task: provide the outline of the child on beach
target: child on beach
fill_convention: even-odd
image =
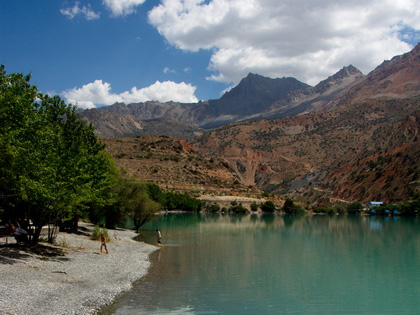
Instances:
[[[102,249],[105,248],[106,252],[106,254],[108,254],[108,250],[106,244],[106,236],[105,238],[104,234],[99,235],[101,236],[101,241],[100,254],[102,254]]]

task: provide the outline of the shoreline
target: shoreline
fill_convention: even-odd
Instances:
[[[132,239],[138,234],[131,230],[122,229],[108,230],[109,242],[106,243],[110,254],[99,255],[100,242],[92,240],[89,237],[93,230],[94,225],[80,222],[79,227],[81,233],[75,234],[59,232],[55,243],[60,245],[41,244],[35,251],[23,246],[18,246],[12,243],[6,246],[0,244],[0,297],[0,314],[94,314],[113,302],[118,295],[131,289],[133,283],[146,275],[150,266],[149,255],[158,248]]]

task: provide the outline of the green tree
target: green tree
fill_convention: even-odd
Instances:
[[[347,212],[350,214],[355,214],[360,213],[363,209],[363,205],[359,202],[353,202],[347,206]]]
[[[132,179],[122,178],[124,179],[120,179],[120,183],[117,195],[117,201],[116,205],[118,209],[122,210],[121,213],[126,215],[133,219],[135,229],[138,230],[142,225],[151,220],[154,214],[161,209],[161,205],[157,202],[152,200],[149,196],[147,186]]]
[[[249,212],[247,208],[243,207],[243,206],[240,202],[238,205],[238,203],[235,205],[231,205],[233,206],[229,207],[229,211],[231,212],[238,213],[245,213]]]
[[[276,208],[276,207],[273,201],[267,201],[261,205],[261,210],[264,212],[274,212]]]
[[[206,204],[206,210],[210,212],[216,212],[220,211],[220,205],[216,204],[218,203],[213,203],[211,204]]]
[[[102,207],[91,207],[89,215],[92,222],[97,223],[104,219],[106,228],[113,228],[122,222],[128,217],[132,219],[134,224],[134,228],[137,230],[144,224],[152,219],[153,215],[161,209],[161,204],[151,199],[149,193],[148,185],[141,183],[134,179],[125,177],[120,177],[116,185],[109,191],[113,201]]]
[[[30,86],[30,75],[16,74],[6,74],[3,64],[0,71],[0,198],[3,219],[17,221],[25,227],[31,220],[35,227],[33,242],[37,244],[41,230],[44,225],[70,219],[75,216],[89,203],[97,202],[104,193],[114,185],[116,177],[110,158],[103,152],[103,144],[99,142],[92,127],[77,118],[76,108],[63,102],[58,96],[50,97],[37,92],[37,86]]]
[[[255,211],[254,212],[258,210],[259,207],[257,203],[254,201],[250,206],[251,211]]]
[[[289,198],[287,198],[284,204],[283,209],[286,213],[291,214],[304,214],[306,213],[305,209],[301,206],[299,205],[295,205],[293,201]]]

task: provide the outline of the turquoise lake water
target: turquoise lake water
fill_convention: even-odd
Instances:
[[[342,216],[334,216],[237,215],[219,214],[169,214],[160,216],[158,221],[148,224],[141,232],[144,241],[155,243],[155,227],[161,230],[163,247],[150,256],[152,265],[147,276],[137,282],[132,290],[121,297],[107,311],[112,314],[420,314],[420,223],[418,218]]]

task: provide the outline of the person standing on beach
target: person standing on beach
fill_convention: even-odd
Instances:
[[[108,250],[106,244],[106,238],[103,233],[102,235],[101,233],[100,238],[101,236],[101,241],[100,254],[102,254],[102,249],[105,248],[106,252],[106,254],[108,254]]]
[[[161,232],[157,229],[156,228],[157,236],[157,242],[160,246],[161,244]]]

